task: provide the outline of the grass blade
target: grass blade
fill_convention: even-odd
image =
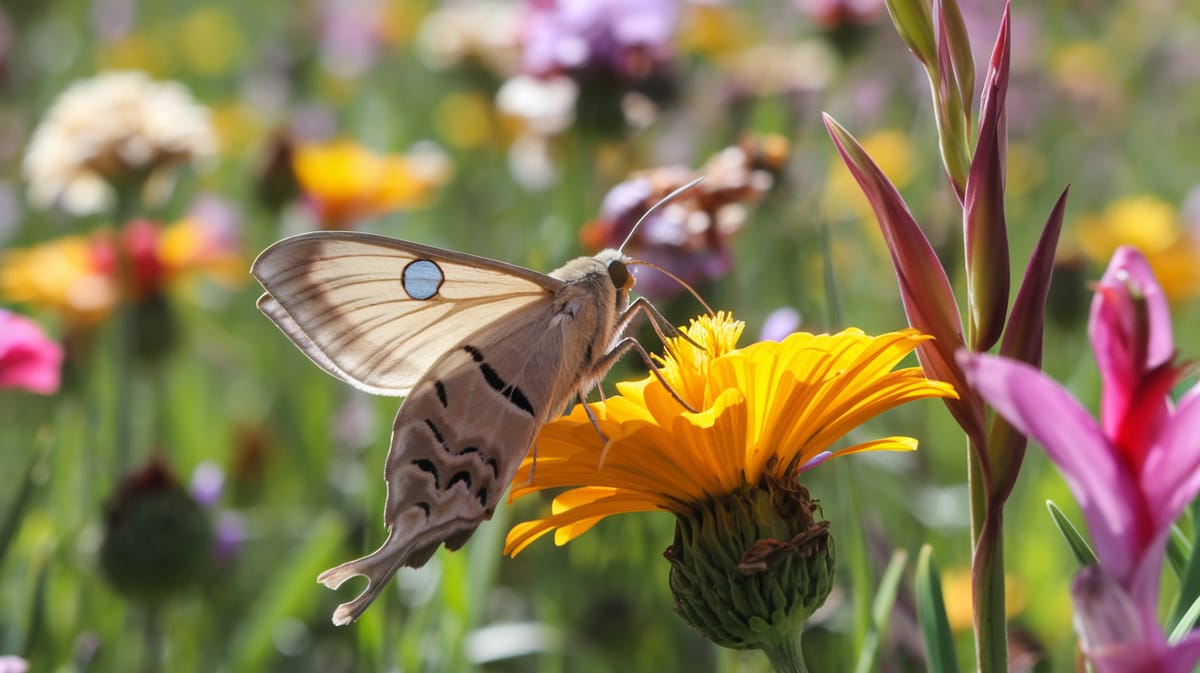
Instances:
[[[1046,506],[1056,526],[1075,556],[1081,567],[1097,564],[1098,560],[1090,546],[1070,520],[1052,500],[1046,500]]]
[[[915,581],[917,612],[926,651],[928,673],[960,673],[954,647],[954,641],[949,625],[941,590],[940,574],[933,556],[932,547],[927,544],[922,547],[918,559]]]

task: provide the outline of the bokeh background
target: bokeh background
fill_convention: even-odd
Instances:
[[[508,524],[544,513],[550,501],[531,497],[499,511],[459,553],[440,552],[420,571],[404,570],[358,624],[335,629],[328,616],[353,591],[329,592],[313,581],[319,571],[375,548],[384,537],[382,468],[396,400],[362,396],[313,367],[254,307],[258,289],[246,270],[258,251],[285,235],[320,228],[354,228],[478,254],[546,271],[616,239],[647,204],[646,183],[660,189],[701,173],[734,187],[639,235],[633,250],[691,281],[706,301],[747,321],[745,343],[793,331],[894,330],[905,324],[887,254],[866,202],[836,156],[819,117],[824,110],[857,135],[902,192],[961,290],[961,217],[943,176],[925,76],[892,28],[881,0],[576,2],[572,12],[541,1],[314,0],[257,2],[18,1],[0,3],[0,307],[34,319],[66,353],[57,393],[0,390],[0,653],[24,656],[33,671],[152,671],[159,656],[171,671],[763,671],[765,657],[720,650],[691,632],[672,612],[662,551],[671,542],[672,520],[667,514],[614,517],[564,548],[543,540],[512,560],[499,553]],[[1196,355],[1200,282],[1200,4],[1182,1],[1046,1],[1013,4],[1013,73],[1009,91],[1008,218],[1016,275],[1061,189],[1072,185],[1047,322],[1045,368],[1094,409],[1098,383],[1084,333],[1090,286],[1118,244],[1139,245],[1174,302],[1176,340],[1185,357]],[[838,587],[804,636],[812,670],[849,670],[864,636],[874,589],[892,550],[934,545],[963,663],[971,662],[965,441],[943,406],[929,400],[893,412],[858,432],[919,437],[918,453],[841,459],[805,475],[832,523],[840,558]],[[1006,515],[1013,669],[1067,670],[1074,657],[1068,584],[1074,565],[1043,506],[1048,497],[1079,519],[1061,479],[1034,449]],[[57,118],[47,112],[73,82],[124,70],[128,115],[167,99],[141,132],[176,137],[186,151],[110,193],[64,168],[107,108],[83,93]],[[879,671],[924,670],[910,589],[903,589],[885,638]],[[995,0],[960,0],[978,63],[985,63],[1004,6]],[[159,544],[183,551],[171,578],[124,572],[126,557]],[[645,272],[640,285],[677,324],[702,311],[695,301]],[[40,122],[63,141],[32,160]],[[114,279],[124,258],[134,277],[123,293]],[[609,378],[637,376],[637,362],[625,362]],[[166,81],[178,82],[170,97],[153,93]]]

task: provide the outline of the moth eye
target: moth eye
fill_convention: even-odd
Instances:
[[[626,265],[621,260],[614,260],[607,266],[610,278],[615,288],[622,289],[628,289],[632,287],[633,281]]]

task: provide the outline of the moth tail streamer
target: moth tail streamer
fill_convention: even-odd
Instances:
[[[334,625],[341,626],[346,625],[356,620],[377,597],[406,559],[406,547],[412,543],[411,536],[398,535],[394,527],[384,544],[374,552],[364,557],[343,564],[323,572],[317,577],[317,581],[332,590],[336,590],[347,580],[356,576],[365,576],[368,580],[368,585],[355,599],[339,605],[333,613],[332,621]]]

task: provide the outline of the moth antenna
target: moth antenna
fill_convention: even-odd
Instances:
[[[649,216],[662,206],[669,202],[680,194],[690,189],[703,181],[704,176],[700,176],[673,191],[649,207],[643,215],[637,220],[627,236],[618,249],[620,252],[628,244],[639,227]]]
[[[715,316],[715,312],[705,301],[694,288],[677,276],[659,265],[643,260],[631,260],[628,264],[632,266],[644,266],[654,269],[672,279],[689,292],[707,312],[711,316]]]

